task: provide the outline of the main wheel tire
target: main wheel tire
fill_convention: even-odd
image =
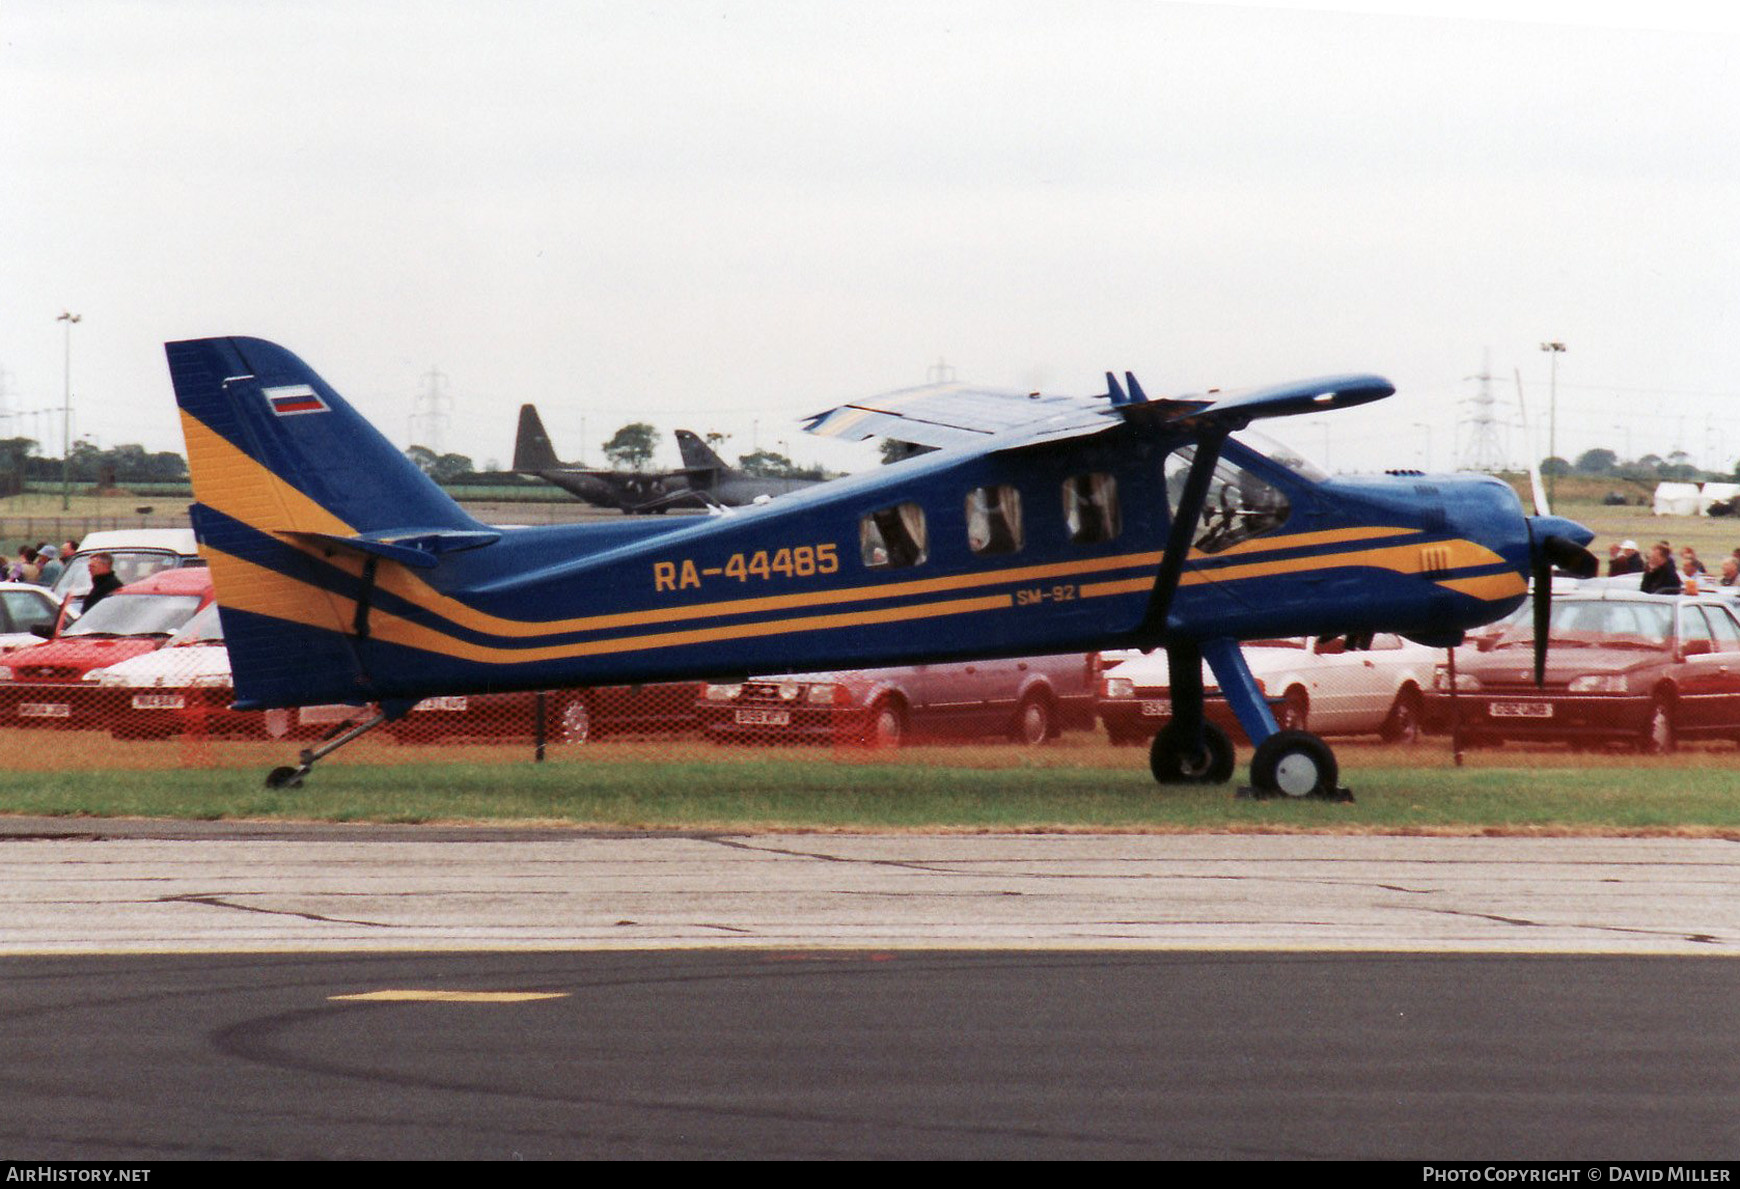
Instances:
[[[1055,731],[1053,708],[1048,698],[1035,693],[1023,699],[1018,708],[1011,729],[1011,737],[1015,742],[1028,746],[1039,746],[1051,739]]]
[[[1399,692],[1380,731],[1380,736],[1385,742],[1411,744],[1418,742],[1422,732],[1421,718],[1422,706],[1419,693],[1410,688]]]
[[[1281,705],[1276,712],[1276,719],[1279,730],[1306,731],[1309,708],[1308,696],[1302,688],[1294,685],[1286,691]]]
[[[1640,744],[1640,750],[1649,755],[1668,755],[1675,750],[1677,743],[1677,734],[1672,704],[1666,697],[1658,696],[1652,703],[1648,725]]]
[[[1175,723],[1170,723],[1155,736],[1150,748],[1150,765],[1153,776],[1159,784],[1223,784],[1232,777],[1236,764],[1236,750],[1224,731],[1210,723],[1203,724],[1201,750],[1197,753]]]
[[[1278,794],[1294,797],[1331,795],[1337,790],[1339,776],[1338,765],[1330,748],[1318,737],[1307,732],[1281,731],[1267,739],[1256,749],[1251,766],[1252,785],[1259,793]]]
[[[582,695],[575,695],[562,704],[557,724],[556,738],[561,742],[571,744],[582,744],[590,742],[594,736],[594,726],[592,710],[588,700]]]

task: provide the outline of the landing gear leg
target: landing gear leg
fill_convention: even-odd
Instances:
[[[316,763],[393,717],[383,710],[359,725],[342,724],[314,747],[300,752],[298,765],[276,767],[266,777],[265,786],[272,789],[285,788],[300,788]]]
[[[1216,640],[1203,643],[1202,651],[1247,735],[1257,744],[1251,765],[1251,787],[1239,790],[1242,798],[1303,797],[1346,802],[1354,800],[1350,792],[1339,786],[1339,770],[1332,751],[1322,739],[1308,732],[1279,729],[1262,691],[1251,674],[1236,641]]]

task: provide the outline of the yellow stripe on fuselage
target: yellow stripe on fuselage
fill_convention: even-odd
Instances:
[[[1013,603],[1012,595],[1002,593],[821,615],[802,616],[626,636],[529,648],[507,648],[459,640],[447,633],[374,608],[369,614],[370,638],[458,658],[486,663],[527,662],[600,655],[861,626],[1009,608]],[[272,570],[215,551],[209,557],[216,576],[232,591],[225,604],[240,610],[324,629],[332,628],[302,597],[303,585]],[[340,605],[348,608],[347,617],[355,615],[355,602],[338,598]]]
[[[1338,567],[1357,566],[1385,569],[1404,574],[1422,574],[1420,544],[1407,544],[1370,549],[1311,555],[1189,571],[1181,578],[1181,586],[1265,577]],[[1442,569],[1451,570],[1503,564],[1504,558],[1485,546],[1463,539],[1433,542],[1433,548],[1446,551],[1448,562]]]

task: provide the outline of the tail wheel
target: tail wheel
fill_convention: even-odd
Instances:
[[[1677,737],[1672,704],[1666,696],[1658,696],[1652,703],[1647,729],[1642,741],[1642,751],[1652,755],[1668,755],[1676,749]]]
[[[1252,785],[1260,794],[1277,794],[1289,797],[1334,796],[1339,780],[1338,765],[1330,748],[1318,736],[1298,731],[1280,731],[1266,740],[1256,749],[1251,766]]]
[[[1410,687],[1399,692],[1384,723],[1380,729],[1380,736],[1385,742],[1412,744],[1419,740],[1421,733],[1421,702],[1419,693]]]
[[[1042,695],[1035,694],[1023,699],[1017,711],[1012,730],[1014,741],[1030,746],[1042,745],[1054,735],[1054,715],[1050,701]]]
[[[1236,754],[1233,745],[1224,732],[1212,724],[1203,724],[1201,747],[1196,749],[1174,722],[1166,726],[1155,736],[1150,748],[1150,767],[1156,781],[1162,784],[1220,784],[1230,779],[1236,766]]]
[[[593,715],[589,702],[583,695],[575,695],[567,700],[562,707],[558,724],[557,738],[564,743],[581,744],[592,741],[594,733]]]

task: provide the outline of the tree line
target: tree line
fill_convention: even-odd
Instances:
[[[138,444],[124,444],[103,450],[87,439],[72,444],[66,460],[66,474],[71,481],[107,487],[135,483],[186,483],[189,479],[186,459],[175,451],[150,451]],[[28,437],[0,439],[0,483],[13,491],[22,490],[23,483],[58,481],[63,473],[62,458],[41,456],[38,442]]]
[[[1542,460],[1541,474],[1562,476],[1574,475],[1649,483],[1664,481],[1690,482],[1711,481],[1732,481],[1740,479],[1740,461],[1728,475],[1704,470],[1696,466],[1684,451],[1675,451],[1664,457],[1652,453],[1633,460],[1622,460],[1615,451],[1605,448],[1596,448],[1583,452],[1573,463],[1556,456]]]

